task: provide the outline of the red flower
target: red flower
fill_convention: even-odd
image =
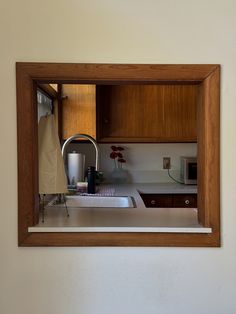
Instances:
[[[115,159],[117,157],[117,153],[113,151],[113,152],[110,153],[110,157],[111,159]]]
[[[124,163],[127,161],[123,158],[123,154],[120,152],[125,150],[124,148],[120,146],[116,146],[112,145],[111,147],[112,151],[110,154],[110,158],[114,160],[115,167],[121,167],[122,169],[122,163]]]

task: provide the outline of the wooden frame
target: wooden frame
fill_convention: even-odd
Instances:
[[[70,64],[48,63],[16,63],[17,103],[18,173],[18,246],[220,246],[220,151],[220,65],[147,65],[125,64]],[[38,199],[38,168],[37,145],[37,126],[36,85],[49,83],[56,83],[118,84],[133,83],[157,83],[200,84],[202,93],[198,108],[198,159],[199,163],[198,172],[199,191],[198,195],[199,213],[199,219],[205,227],[211,227],[213,232],[209,234],[189,233],[121,233],[32,233],[28,232],[28,226],[34,226],[38,221],[39,216]]]

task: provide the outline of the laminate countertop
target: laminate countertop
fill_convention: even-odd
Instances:
[[[29,228],[29,232],[156,232],[179,233],[212,233],[211,228],[205,228],[198,223],[197,212],[197,208],[146,208],[142,199],[139,193],[152,194],[188,194],[197,193],[197,186],[177,184],[177,183],[139,183],[135,184],[107,185],[102,186],[113,191],[114,196],[131,196],[135,204],[135,208],[95,208],[91,207],[83,208],[68,208],[70,216],[67,217],[64,206],[56,207],[47,207],[45,213],[45,219],[44,223],[40,221],[37,225]]]

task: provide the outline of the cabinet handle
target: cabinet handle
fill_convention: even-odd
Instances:
[[[150,204],[151,203],[153,205],[157,204],[156,203],[156,201],[155,200],[151,200]]]
[[[189,200],[185,200],[185,204],[188,205],[190,204],[190,201]]]

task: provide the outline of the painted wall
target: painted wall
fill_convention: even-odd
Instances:
[[[236,197],[235,188],[236,172],[234,167],[236,158],[235,140],[236,128],[235,120],[236,114],[236,42],[235,37],[236,21],[235,16],[236,4],[235,0],[181,0],[177,1],[165,0],[121,0],[117,1],[101,0],[53,0],[49,1],[21,0],[1,0],[0,5],[0,131],[1,154],[0,171],[1,176],[0,231],[0,313],[5,314],[25,313],[88,314],[126,313],[133,314],[170,314],[197,313],[232,314],[236,312],[235,288],[236,284]],[[222,64],[221,113],[221,171],[221,191],[223,247],[218,249],[182,248],[17,248],[17,172],[15,68],[15,61],[151,63],[218,63]]]
[[[126,162],[123,166],[124,169],[128,171],[129,182],[143,183],[144,182],[150,183],[161,182],[173,182],[173,180],[169,178],[167,171],[163,169],[163,157],[171,157],[171,168],[170,172],[172,176],[178,180],[180,180],[180,156],[197,156],[197,143],[176,143],[166,144],[148,143],[142,144],[132,143],[125,143],[123,144],[113,144],[116,145],[121,145],[124,149],[123,154]],[[99,169],[104,173],[104,177],[107,183],[111,181],[111,176],[114,166],[114,161],[109,157],[111,152],[111,144],[99,144]],[[83,143],[77,144],[74,143],[69,145],[67,152],[75,151],[86,155],[85,170],[88,166],[95,165],[95,150],[92,144],[87,144]]]

